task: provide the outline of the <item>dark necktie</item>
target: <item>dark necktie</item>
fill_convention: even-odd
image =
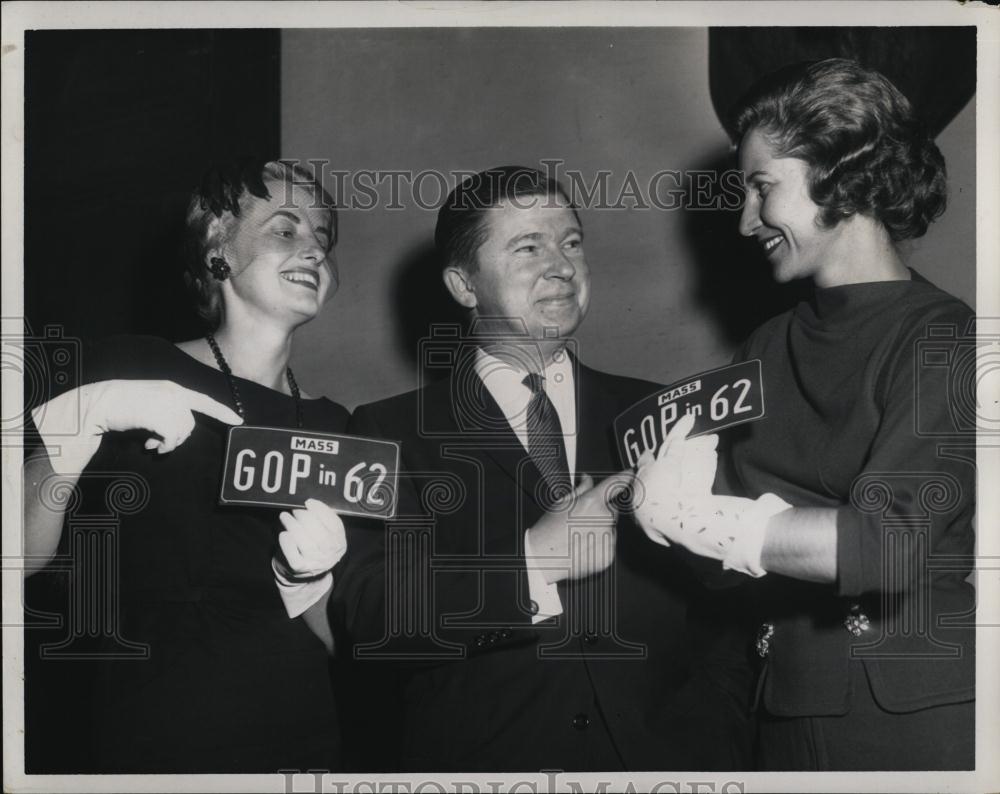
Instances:
[[[554,406],[544,391],[544,377],[535,373],[530,373],[521,381],[533,392],[527,407],[527,424],[528,452],[549,487],[548,497],[545,501],[551,503],[572,491],[564,438],[560,421]]]

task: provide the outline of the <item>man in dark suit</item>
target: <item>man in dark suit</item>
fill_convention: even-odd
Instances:
[[[576,359],[571,339],[589,307],[590,282],[579,217],[559,184],[534,168],[502,167],[480,173],[455,188],[440,211],[435,237],[449,294],[471,314],[470,334],[443,345],[440,333],[425,346],[425,365],[447,369],[448,376],[413,392],[357,408],[350,432],[401,441],[401,472],[397,518],[384,525],[361,521],[348,526],[349,551],[336,576],[334,616],[349,632],[355,661],[371,670],[402,670],[399,712],[378,715],[401,732],[399,770],[466,771],[728,769],[746,767],[746,701],[750,684],[739,624],[726,605],[699,585],[678,552],[651,544],[627,516],[619,517],[613,490],[631,477],[619,473],[610,427],[617,414],[657,388],[654,384],[595,371]]]

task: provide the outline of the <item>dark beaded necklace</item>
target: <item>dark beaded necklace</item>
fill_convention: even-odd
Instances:
[[[236,412],[241,418],[246,419],[245,410],[240,393],[230,368],[219,347],[212,333],[207,333],[206,339],[213,353],[219,368],[225,376],[233,398]],[[286,379],[295,403],[296,425],[300,430],[303,426],[302,404],[300,391],[292,371],[290,367],[286,367]]]

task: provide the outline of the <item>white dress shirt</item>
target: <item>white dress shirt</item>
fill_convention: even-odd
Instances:
[[[533,393],[522,381],[530,373],[512,362],[506,361],[479,350],[475,366],[476,372],[500,408],[512,429],[526,450],[528,446],[527,409]],[[572,363],[564,350],[557,352],[552,361],[544,370],[544,390],[556,410],[564,437],[570,481],[575,481],[577,426],[575,385]],[[529,534],[526,530],[524,541],[526,564],[530,598],[538,608],[531,621],[536,623],[562,613],[563,609],[556,585],[546,582],[530,543]]]

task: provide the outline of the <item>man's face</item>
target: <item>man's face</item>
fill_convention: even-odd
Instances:
[[[486,239],[477,252],[477,269],[466,277],[475,297],[474,306],[478,317],[502,317],[510,319],[508,327],[516,333],[523,327],[532,339],[552,338],[552,328],[558,337],[565,338],[573,334],[585,315],[589,302],[589,272],[582,246],[583,233],[574,212],[561,197],[527,196],[504,202],[486,212]]]

